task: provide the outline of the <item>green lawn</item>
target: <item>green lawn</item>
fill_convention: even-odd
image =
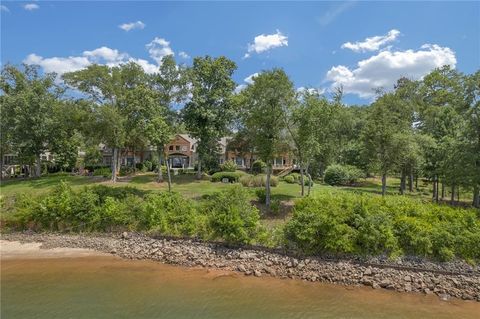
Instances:
[[[62,180],[69,184],[73,189],[95,184],[101,184],[114,187],[129,186],[149,191],[156,192],[167,190],[167,183],[157,183],[155,180],[156,175],[153,173],[141,173],[134,176],[120,177],[118,182],[114,184],[107,179],[96,177],[73,176],[67,175],[49,175],[38,179],[14,180],[3,181],[0,186],[0,195],[2,198],[16,196],[22,194],[36,196],[49,191]],[[198,198],[232,186],[233,184],[219,182],[215,183],[205,180],[196,180],[193,174],[172,176],[172,189],[190,198]],[[381,182],[377,177],[360,181],[358,185],[354,187],[334,187],[322,184],[315,183],[311,190],[312,194],[323,190],[336,191],[360,192],[381,194]],[[272,188],[272,196],[282,201],[289,201],[300,197],[300,186],[297,184],[291,184],[281,181],[278,186]],[[431,185],[419,181],[419,190],[412,193],[406,195],[427,200],[431,197]],[[398,178],[388,178],[387,183],[387,194],[398,194],[398,190],[400,182]],[[461,192],[461,199],[466,202],[470,201],[471,194],[465,191]]]

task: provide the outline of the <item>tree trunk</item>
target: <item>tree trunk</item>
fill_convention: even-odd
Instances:
[[[435,200],[438,204],[439,200],[439,180],[437,175],[436,180],[436,195]]]
[[[415,177],[415,188],[418,192],[418,174],[416,174]]]
[[[480,208],[480,189],[478,185],[476,185],[474,186],[473,195],[473,201],[472,203],[473,207]]]
[[[117,180],[117,176],[118,154],[118,148],[114,147],[116,148],[113,148],[112,168],[112,175],[111,180],[114,184]]]
[[[253,174],[253,152],[250,152],[250,169],[249,167],[250,174]]]
[[[304,188],[305,190],[304,183],[304,172],[303,165],[300,166],[300,171],[301,175],[300,177],[301,181],[300,179],[301,187],[301,195],[303,198],[304,194]]]
[[[457,203],[460,203],[460,188],[461,187],[457,186]]]
[[[36,157],[36,162],[35,173],[35,177],[41,177],[41,156],[39,153]]]
[[[437,188],[436,176],[435,175],[433,179],[433,183],[432,187],[433,185],[432,196],[432,201],[436,201],[435,200],[437,196],[436,196],[438,191]]]
[[[406,188],[406,175],[405,168],[402,168],[401,173],[400,189],[400,193],[402,196],[405,192]]]
[[[454,182],[451,187],[451,204],[453,204],[455,200],[455,190],[456,188]]]
[[[164,178],[163,177],[162,167],[163,153],[163,147],[158,146],[157,149],[158,154],[159,158],[158,173],[157,178],[157,182],[159,183],[163,182]]]
[[[202,176],[200,175],[202,175],[201,170],[201,160],[199,156],[198,158],[198,163],[197,174],[196,176],[197,180],[200,180]]]
[[[387,176],[385,172],[382,175],[382,196],[385,196],[386,192],[386,178]]]
[[[445,184],[442,180],[441,187],[441,199],[444,200],[445,196]]]
[[[171,180],[170,163],[170,159],[167,159],[166,162],[167,173],[168,181],[168,189],[170,193],[171,191]]]
[[[309,182],[308,187],[307,196],[309,196],[311,191],[312,179],[311,175],[310,174],[309,172],[308,174],[308,166],[307,168],[307,177],[309,178]]]
[[[408,186],[409,192],[413,192],[413,187],[414,179],[413,170],[410,166],[409,170],[408,179]]]
[[[271,165],[270,161],[267,165],[266,170],[266,186],[265,184],[266,190],[266,198],[265,202],[267,210],[268,213],[270,210],[270,187],[271,169]]]

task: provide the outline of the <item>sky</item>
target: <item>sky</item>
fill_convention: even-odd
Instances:
[[[317,2],[233,2],[197,2],[59,1],[1,1],[1,64],[38,64],[46,72],[62,73],[82,69],[93,63],[116,65],[130,61],[138,62],[147,72],[155,72],[163,56],[173,54],[179,63],[191,65],[195,56],[226,56],[238,64],[234,76],[238,92],[251,82],[256,73],[275,68],[283,68],[290,77],[297,90],[316,89],[328,96],[335,87],[343,86],[346,104],[365,104],[371,102],[376,88],[392,89],[397,79],[403,76],[418,80],[435,68],[448,64],[467,74],[480,70],[480,2],[381,2],[359,1]]]

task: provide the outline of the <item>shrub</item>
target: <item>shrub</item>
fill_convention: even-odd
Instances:
[[[396,196],[390,196],[383,198],[374,195],[342,193],[332,194],[327,193],[312,197],[301,199],[296,202],[292,219],[285,226],[285,238],[289,244],[307,253],[354,253],[368,255],[386,254],[393,257],[402,254],[407,254],[446,260],[456,257],[472,260],[480,260],[480,221],[474,210],[463,209],[421,202],[417,200]]]
[[[284,177],[284,181],[290,184],[291,184],[295,183],[295,179],[294,176],[288,175]]]
[[[249,193],[243,188],[238,186],[216,193],[210,197],[205,206],[205,210],[208,216],[208,224],[212,233],[210,238],[217,239],[222,239],[228,243],[241,244],[245,244],[252,243],[257,237],[260,231],[259,216],[258,209],[250,204],[249,197]]]
[[[136,163],[135,165],[135,169],[139,171],[146,171],[146,167],[145,169],[144,163]]]
[[[253,162],[252,167],[252,173],[254,174],[258,174],[263,173],[266,167],[266,163],[260,160],[257,160]]]
[[[144,170],[147,171],[152,171],[153,169],[153,163],[151,161],[147,160],[146,159],[143,163],[144,167]]]
[[[256,189],[255,193],[257,197],[259,202],[261,203],[265,203],[266,201],[266,189],[264,188],[258,188],[260,189]]]
[[[235,172],[237,170],[237,166],[235,162],[231,161],[227,161],[220,166],[221,171],[228,172]]]
[[[352,185],[362,176],[362,172],[357,168],[353,166],[347,165],[343,165],[335,164],[327,167],[324,176],[324,180],[327,184],[332,185]]]
[[[241,184],[246,187],[265,187],[266,185],[266,175],[258,175],[254,176],[250,175],[243,175],[245,176],[241,176],[240,181]],[[270,179],[270,186],[274,187],[278,186],[278,182],[279,182],[277,177],[272,175]]]
[[[201,224],[202,220],[199,216],[193,202],[189,199],[183,198],[180,194],[172,192],[173,193],[166,192],[158,194],[151,194],[146,197],[142,219],[142,224],[143,228],[166,235],[179,236],[191,236],[197,234],[197,230],[202,228]]]
[[[238,182],[240,177],[243,175],[242,173],[238,172],[216,172],[218,173],[214,173],[211,177],[211,181],[213,182],[217,182],[221,181],[225,178],[228,179],[229,182]]]
[[[119,175],[122,176],[126,176],[134,173],[134,168],[129,166],[122,166],[119,171]]]
[[[88,190],[94,193],[98,196],[100,203],[103,203],[107,197],[110,197],[121,200],[127,198],[127,196],[131,195],[139,197],[143,197],[146,192],[137,188],[128,186],[124,187],[113,187],[102,185],[95,185],[85,189],[85,191]]]
[[[111,178],[112,170],[108,167],[102,167],[100,168],[96,168],[93,172],[93,176],[102,176],[106,178]]]

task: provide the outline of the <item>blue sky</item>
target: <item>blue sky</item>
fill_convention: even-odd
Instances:
[[[173,53],[179,62],[191,65],[192,57],[204,55],[218,56],[225,55],[237,63],[238,68],[234,75],[239,91],[247,83],[250,75],[275,67],[281,67],[288,73],[297,88],[305,87],[316,88],[327,93],[335,86],[343,85],[347,103],[368,103],[372,98],[373,88],[380,87],[390,89],[398,77],[420,78],[433,68],[446,64],[453,65],[462,72],[472,73],[480,68],[480,2],[275,2],[59,2],[37,1],[25,2],[1,1],[1,62],[18,64],[24,62],[39,64],[46,71],[64,72],[79,69],[91,63],[104,63],[113,65],[131,60],[137,61],[149,72],[154,71],[158,61],[163,55]]]

